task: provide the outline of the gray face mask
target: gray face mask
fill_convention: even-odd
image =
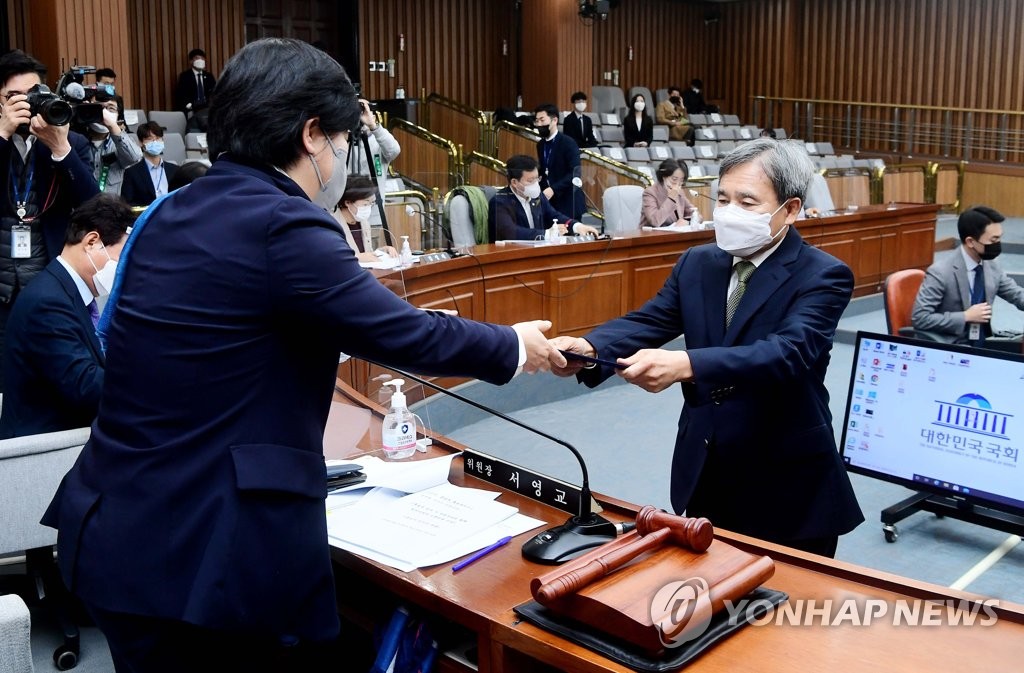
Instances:
[[[345,151],[337,149],[328,136],[327,141],[333,157],[333,165],[331,177],[328,181],[324,182],[318,165],[312,154],[308,155],[312,164],[321,189],[313,198],[313,202],[329,211],[333,211],[340,201],[345,189],[347,181]]]

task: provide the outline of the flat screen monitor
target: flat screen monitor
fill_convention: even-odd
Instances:
[[[1024,440],[1024,356],[864,332],[857,333],[840,454],[849,471],[1002,511],[1024,516],[1024,468],[1020,459]]]

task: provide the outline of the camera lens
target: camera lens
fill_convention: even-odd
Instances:
[[[70,104],[58,98],[54,98],[43,102],[40,106],[40,113],[45,121],[49,124],[55,126],[63,126],[69,124],[73,115],[73,110]]]

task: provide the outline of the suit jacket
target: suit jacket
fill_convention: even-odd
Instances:
[[[824,381],[836,325],[852,294],[853,274],[845,264],[805,242],[792,227],[778,248],[756,269],[728,330],[725,326],[725,310],[733,258],[713,244],[692,248],[682,255],[659,293],[638,310],[603,325],[585,336],[604,360],[627,357],[644,348],[657,348],[684,333],[694,375],[693,381],[681,384],[685,403],[681,414],[672,467],[671,496],[674,508],[691,516],[707,516],[716,526],[782,543],[847,533],[864,520],[836,447]],[[591,387],[611,375],[610,367],[582,371],[579,378]]]
[[[121,197],[132,206],[147,206],[157,198],[150,173],[150,163],[143,159],[125,170],[123,183],[121,189]],[[168,184],[177,172],[178,164],[164,160],[163,162]]]
[[[197,84],[195,72],[190,68],[180,74],[174,90],[174,109],[187,113],[191,110],[187,106],[192,105],[191,111],[202,109],[208,105],[216,83],[214,76],[207,71],[202,71],[202,77],[206,102],[202,104],[197,104]]]
[[[54,162],[49,148],[40,141],[35,141],[29,158],[34,162],[34,183],[41,208],[52,187],[55,193],[53,204],[40,217],[47,250],[47,262],[51,261],[62,252],[71,210],[98,193],[98,186],[92,176],[90,143],[85,137],[75,132],[69,132],[68,140],[73,150],[61,162]],[[14,206],[10,194],[10,180],[11,152],[18,152],[11,141],[0,138],[0,184],[7,185],[8,198],[3,199],[3,215],[14,217]]]
[[[543,194],[530,202],[533,220],[533,227],[531,227],[525,211],[518,198],[508,186],[497,192],[488,205],[488,216],[490,241],[507,240],[532,240],[544,235],[546,229],[552,226],[553,220],[571,225],[572,219],[557,211]]]
[[[566,135],[574,140],[580,148],[588,148],[595,147],[599,144],[593,132],[593,120],[586,114],[578,115],[574,110],[567,115],[563,122],[562,132]]]
[[[964,317],[964,311],[971,306],[971,286],[973,282],[973,272],[969,276],[961,248],[929,266],[914,304],[911,318],[916,337],[943,342],[964,344],[968,342],[968,326]],[[985,301],[991,304],[997,295],[1024,311],[1024,289],[1011,279],[995,259],[982,262],[985,290]],[[991,335],[991,327],[986,325],[986,335]]]
[[[552,188],[555,193],[550,200],[555,210],[566,214],[575,219],[580,219],[587,206],[582,190],[572,185],[572,178],[580,176],[580,156],[578,144],[564,133],[559,132],[551,139],[538,141],[537,149],[542,189]]]
[[[649,114],[644,114],[642,119],[641,128],[637,127],[634,114],[628,112],[623,120],[623,127],[624,147],[633,147],[639,142],[645,142],[649,146],[653,140],[653,121]]]
[[[61,263],[55,258],[20,294],[8,320],[4,353],[5,388],[0,425],[0,439],[71,429],[90,425],[97,412],[103,381],[104,357],[86,306],[75,282]]]
[[[675,223],[682,218],[689,218],[695,208],[683,194],[679,194],[675,200],[670,199],[666,188],[662,182],[659,180],[650,186],[644,189],[642,197],[642,207],[641,226],[659,227]]]
[[[57,527],[61,570],[68,586],[86,602],[101,609],[179,620],[211,628],[254,631],[318,640],[333,638],[339,628],[325,520],[326,472],[322,451],[324,430],[333,395],[339,351],[434,375],[472,376],[497,384],[510,381],[518,365],[518,338],[510,328],[415,309],[361,268],[335,219],[309,200],[293,180],[266,165],[249,165],[222,154],[203,178],[169,195],[131,235],[122,255],[117,278],[121,288],[107,333],[107,365],[102,404],[89,441],[63,481],[43,521]]]

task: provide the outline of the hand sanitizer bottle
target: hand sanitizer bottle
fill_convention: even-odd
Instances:
[[[400,252],[400,262],[403,267],[408,267],[412,265],[413,261],[413,257],[410,245],[408,240],[408,236],[402,236],[403,241]]]
[[[689,223],[692,229],[696,230],[703,229],[702,218],[699,211],[695,209],[691,214],[690,218]]]
[[[561,233],[559,224],[557,219],[553,219],[551,227],[547,230],[546,229],[545,240],[549,243],[554,243],[556,244],[561,242]]]
[[[384,383],[394,387],[389,410],[383,419],[382,436],[383,449],[386,457],[392,460],[397,460],[410,457],[417,449],[416,437],[417,433],[416,416],[407,408],[405,395],[400,390],[405,381],[401,379],[394,379]]]

